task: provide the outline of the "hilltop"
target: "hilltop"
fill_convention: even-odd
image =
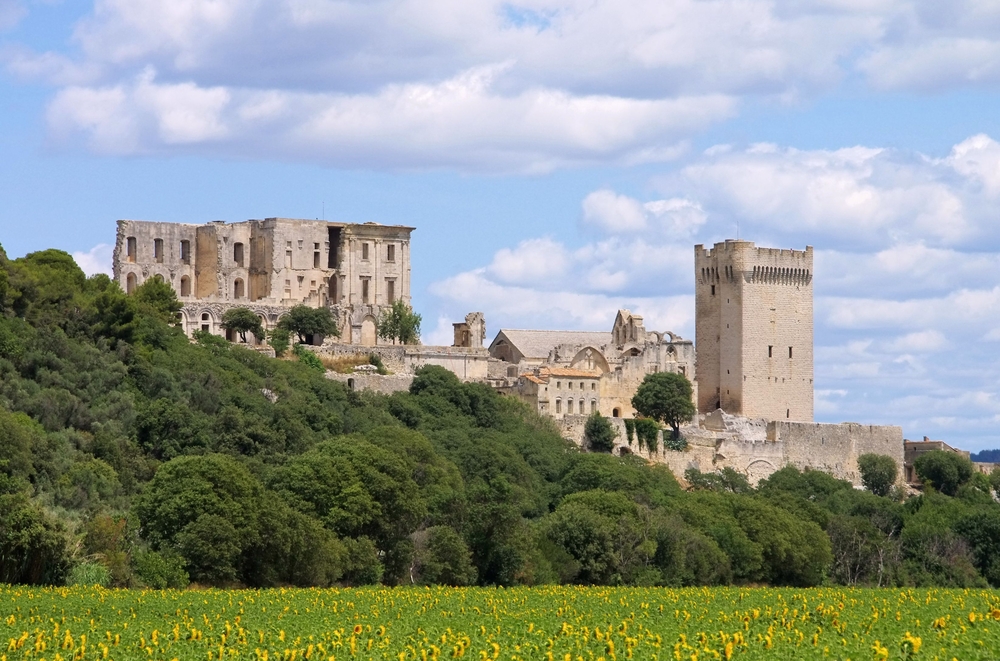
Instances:
[[[121,586],[183,587],[190,583],[238,586],[428,583],[506,585],[556,582],[641,585],[766,584],[805,586],[827,582],[891,585],[1000,585],[995,549],[1000,548],[1000,511],[990,479],[953,464],[923,467],[933,488],[903,504],[894,492],[880,497],[818,471],[780,470],[754,487],[732,468],[717,474],[689,473],[686,491],[666,468],[634,458],[582,452],[561,438],[551,420],[482,384],[466,384],[439,367],[422,368],[408,392],[385,395],[349,391],[306,361],[273,359],[205,333],[189,338],[175,325],[179,304],[170,286],[151,278],[128,296],[105,275],[87,278],[68,254],[50,249],[11,261],[0,251],[0,580],[16,583],[98,582]]]

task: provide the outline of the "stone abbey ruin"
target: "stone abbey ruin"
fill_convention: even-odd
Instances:
[[[475,311],[454,325],[453,346],[387,345],[377,337],[376,322],[382,309],[397,300],[410,304],[410,227],[271,218],[229,224],[219,221],[202,225],[119,220],[113,277],[128,293],[148,278],[159,277],[173,287],[182,303],[181,324],[188,335],[200,330],[225,336],[219,322],[226,309],[239,306],[254,310],[268,331],[295,305],[328,306],[339,326],[340,337],[311,337],[315,351],[337,356],[377,353],[392,375],[328,373],[351,388],[391,392],[408,388],[415,370],[429,363],[447,368],[463,380],[484,382],[554,419],[564,436],[582,446],[585,418],[595,411],[609,417],[619,432],[614,453],[632,453],[670,467],[679,478],[689,467],[709,472],[730,466],[755,481],[786,465],[824,471],[860,485],[856,458],[866,452],[888,455],[904,470],[904,442],[900,426],[813,423],[813,251],[761,248],[748,241],[728,240],[710,247],[695,246],[696,341],[668,332],[646,330],[641,316],[620,309],[608,332],[501,329],[487,346],[484,314]],[[646,374],[665,371],[682,373],[692,381],[698,415],[681,431],[688,444],[684,451],[666,450],[662,436],[656,444],[635,444],[627,422],[635,416],[630,400]]]

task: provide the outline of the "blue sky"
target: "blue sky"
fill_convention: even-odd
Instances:
[[[424,319],[424,342],[447,341],[451,323],[473,309],[485,311],[490,335],[501,327],[608,329],[619,306],[643,313],[648,327],[693,336],[693,245],[740,236],[771,247],[816,247],[816,419],[903,425],[905,436],[942,438],[972,450],[1000,446],[1000,92],[1000,5],[986,0],[529,0],[522,2],[451,0],[0,0],[0,241],[12,257],[52,246],[72,252],[89,272],[108,268],[117,217],[192,222],[286,216],[414,224],[413,298]]]

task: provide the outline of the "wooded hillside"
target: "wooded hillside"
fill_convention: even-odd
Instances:
[[[894,489],[877,496],[820,473],[783,469],[754,489],[737,473],[690,474],[691,490],[683,491],[668,470],[633,458],[581,452],[560,438],[550,421],[481,384],[463,384],[443,368],[423,368],[409,392],[388,396],[350,392],[305,361],[272,359],[208,334],[191,341],[172,325],[179,305],[170,287],[152,279],[128,297],[105,275],[86,278],[69,255],[52,249],[9,261],[0,248],[0,581],[20,583],[96,582],[120,586],[182,587],[190,583],[246,586],[429,583],[504,585],[557,582],[651,585],[758,583],[804,586],[827,582],[892,585],[1000,585],[1000,512],[989,477],[933,460],[920,468],[936,489],[902,503]]]

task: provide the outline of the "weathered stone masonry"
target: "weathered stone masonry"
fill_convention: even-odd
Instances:
[[[339,324],[341,342],[369,346],[379,344],[374,327],[380,311],[397,300],[410,303],[410,227],[380,225],[373,223],[356,224],[277,218],[228,224],[219,220],[201,225],[125,220],[118,221],[113,277],[129,293],[150,277],[160,277],[174,288],[182,304],[182,323],[187,334],[199,329],[222,335],[221,316],[230,307],[243,306],[256,311],[266,329],[272,329],[291,306],[302,304],[312,307],[329,306]]]

